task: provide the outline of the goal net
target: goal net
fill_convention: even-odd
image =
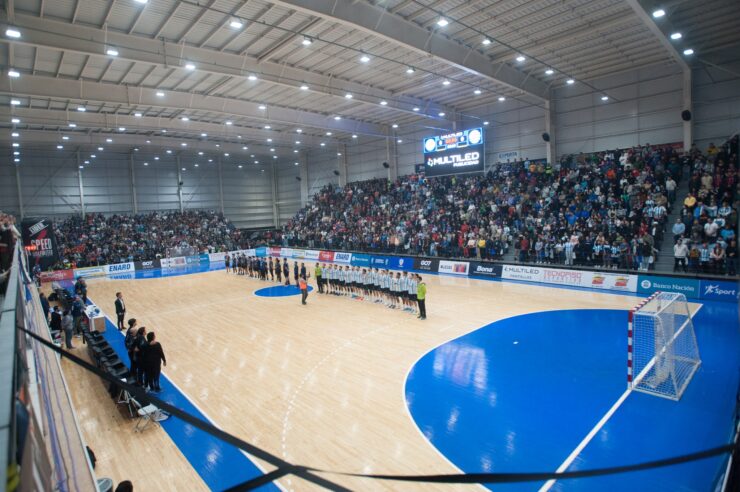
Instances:
[[[628,342],[628,384],[632,389],[675,400],[679,400],[701,362],[691,316],[686,298],[683,294],[658,292],[649,297],[629,313]]]

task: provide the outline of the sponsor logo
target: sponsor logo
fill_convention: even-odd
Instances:
[[[736,302],[740,296],[740,293],[738,287],[738,283],[726,281],[701,281],[701,299]]]
[[[127,272],[133,270],[134,265],[131,263],[120,263],[122,264],[107,265],[107,273],[114,273]]]
[[[390,259],[388,258],[377,257],[373,257],[372,262],[373,265],[387,266],[390,262]]]
[[[279,257],[281,253],[281,248],[276,247],[273,247],[269,248],[269,255],[272,256]]]
[[[84,276],[88,276],[105,275],[105,267],[101,266],[99,267],[88,267],[74,270],[74,276],[77,277]]]
[[[66,280],[72,280],[74,277],[74,270],[55,270],[57,271],[45,272],[41,272],[40,276],[41,282],[48,282]]]
[[[659,277],[640,277],[638,283],[638,292],[642,294],[651,294],[657,291],[661,291],[683,293],[688,297],[697,298],[701,295],[699,280],[681,278]]]
[[[478,166],[480,163],[480,152],[469,152],[462,154],[453,154],[437,157],[428,157],[426,164],[427,168],[432,168],[436,166],[447,166],[452,165],[454,168],[470,166]]]
[[[404,267],[404,261],[406,261],[402,258],[401,257],[398,261],[399,268],[400,267]]]
[[[542,281],[543,272],[540,268],[523,266],[508,265],[504,265],[502,275],[503,278],[516,280],[535,281]]]
[[[470,270],[470,274],[475,275],[481,276],[485,276],[500,277],[502,272],[502,268],[500,265],[496,265],[483,263],[474,263]]]
[[[199,264],[200,262],[200,257],[198,256],[188,256],[190,257],[185,257],[185,260],[186,264]]]
[[[305,259],[315,260],[319,259],[320,255],[320,251],[312,250],[305,250]]]
[[[715,284],[710,284],[705,286],[703,294],[706,295],[712,294],[721,295],[737,295],[737,289],[722,289],[719,285]]]
[[[47,225],[43,220],[29,227],[29,230],[31,235],[35,235],[47,227]]]
[[[546,283],[551,283],[576,286],[580,286],[584,277],[584,273],[579,271],[565,270],[554,270],[548,269],[543,271],[542,281]]]
[[[321,251],[319,254],[319,260],[323,262],[332,262],[334,259],[334,252],[328,251]]]
[[[444,273],[456,275],[467,275],[469,268],[469,262],[460,262],[446,261],[444,260],[439,262],[438,270],[440,273]]]
[[[143,261],[142,263],[142,267],[147,268],[153,268],[154,262],[155,261]]]
[[[293,250],[292,255],[293,258],[301,259],[305,259],[305,250]]]
[[[337,262],[347,263],[351,262],[352,257],[352,253],[335,252],[334,255],[334,261]]]
[[[651,284],[650,280],[645,279],[641,281],[641,284],[640,284],[643,289],[648,289],[652,287],[652,282]]]

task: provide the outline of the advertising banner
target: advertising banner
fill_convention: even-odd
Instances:
[[[371,267],[371,261],[372,257],[370,255],[362,254],[352,254],[351,264],[352,266],[367,267]]]
[[[121,273],[132,272],[135,270],[135,266],[133,262],[126,262],[128,263],[123,263],[108,265],[105,266],[105,273],[109,275]]]
[[[135,270],[139,271],[142,270],[151,270],[156,269],[162,267],[159,259],[154,260],[142,261],[134,263]]]
[[[208,254],[209,260],[210,263],[221,262],[225,260],[225,257],[226,253],[222,252],[218,253],[212,253]]]
[[[271,247],[267,250],[269,251],[269,256],[276,257],[280,257],[282,248],[276,247]]]
[[[321,251],[319,255],[319,260],[322,262],[333,262],[334,258],[334,252],[330,251]]]
[[[414,258],[414,269],[417,270],[431,272],[437,272],[439,264],[439,260],[435,259],[430,259]]]
[[[501,163],[509,161],[517,161],[519,158],[519,151],[509,151],[507,152],[498,152],[496,155],[497,162]]]
[[[500,278],[502,274],[502,266],[496,264],[480,262],[471,262],[469,271],[469,275],[473,276],[492,277]]]
[[[81,277],[102,276],[106,275],[106,266],[97,266],[93,267],[89,267],[79,268],[74,269],[74,277],[77,278]]]
[[[205,253],[201,253],[199,256],[199,263],[202,264],[207,264],[210,262],[210,258],[209,254]]]
[[[597,289],[615,290],[635,293],[637,290],[637,285],[638,279],[637,275],[596,272],[591,272],[591,281],[587,284],[585,283],[581,286]]]
[[[469,262],[455,261],[441,260],[438,265],[438,272],[447,274],[456,275],[461,275],[465,276],[468,275],[469,268],[470,264]]]
[[[299,249],[293,249],[292,252],[292,258],[299,259],[305,259],[305,250]]]
[[[390,257],[390,268],[396,270],[409,270],[413,269],[413,258],[407,257]]]
[[[545,283],[562,285],[575,286],[579,287],[584,285],[588,286],[591,282],[591,272],[572,270],[567,270],[544,268],[543,267],[540,281]]]
[[[391,261],[391,257],[381,256],[373,256],[371,259],[371,266],[375,268],[385,269],[390,267]]]
[[[200,264],[200,256],[198,255],[195,255],[191,256],[185,257],[186,263],[187,265],[196,264]]]
[[[700,287],[700,295],[702,300],[712,300],[732,302],[737,302],[740,298],[740,290],[737,282],[714,280],[701,280]]]
[[[71,268],[67,270],[59,270],[47,272],[41,272],[40,277],[41,282],[49,282],[67,280],[74,280],[74,272]]]
[[[425,164],[424,171],[427,176],[437,176],[461,173],[480,172],[484,171],[485,157],[483,128],[473,128],[443,135],[423,138],[423,148]]]
[[[305,259],[310,260],[319,260],[321,251],[315,250],[305,250]]]
[[[129,272],[114,273],[109,275],[110,278],[116,280],[133,280],[136,278],[136,274],[133,270]]]
[[[293,255],[293,250],[290,248],[280,248],[279,255],[283,257],[284,258],[291,258]]]
[[[53,232],[51,220],[44,217],[25,218],[21,223],[21,232],[24,249],[27,251],[31,269],[38,264],[42,271],[47,270],[58,261],[58,254],[55,236]]]
[[[263,257],[268,256],[268,248],[261,246],[263,247],[259,247],[254,250],[255,253],[250,256]]]
[[[352,253],[340,252],[335,252],[334,255],[334,262],[337,263],[350,263],[352,259]]]
[[[540,282],[542,281],[543,273],[543,268],[525,266],[511,265],[504,265],[502,271],[502,278],[507,279]]]
[[[652,276],[648,276],[640,275],[638,279],[638,287],[637,291],[639,294],[648,295],[658,291],[683,293],[688,298],[692,298],[696,299],[700,297],[700,281],[693,279]]]
[[[174,258],[162,258],[160,261],[162,268],[173,268],[185,266],[187,262],[185,257],[176,257]]]

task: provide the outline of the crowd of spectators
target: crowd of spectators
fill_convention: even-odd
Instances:
[[[115,215],[89,214],[84,217],[71,216],[54,223],[55,232],[60,259],[57,268],[81,267],[168,257],[168,252],[179,252],[188,251],[194,253],[228,251],[240,248],[244,241],[241,232],[221,214],[210,211],[189,210],[184,212],[172,211],[133,215]]]
[[[656,146],[644,145],[628,149],[565,157],[553,165],[542,161],[520,161],[502,164],[484,175],[426,178],[422,175],[404,176],[392,182],[382,179],[351,183],[343,187],[328,184],[275,236],[284,246],[288,246],[470,258],[499,259],[512,247],[516,261],[645,270],[653,269],[676,196],[677,186],[694,161],[707,157],[701,154],[685,154],[674,146]]]
[[[671,230],[674,240],[674,270],[690,271],[696,273],[737,274],[737,243],[738,211],[737,207],[738,191],[738,135],[719,147],[711,143],[705,154],[692,147],[690,154],[690,163],[689,192],[684,200],[680,216],[673,225]]]

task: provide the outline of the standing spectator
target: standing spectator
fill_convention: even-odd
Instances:
[[[166,359],[161,345],[156,339],[155,332],[150,332],[146,335],[147,343],[143,353],[143,363],[146,377],[145,386],[156,393],[161,391],[160,383],[161,365],[166,366]]]
[[[117,327],[120,332],[124,329],[124,319],[126,312],[126,308],[121,291],[116,293],[115,308],[117,316]]]
[[[87,305],[87,287],[85,279],[80,276],[75,284],[75,293],[79,295],[82,299],[83,305]]]
[[[79,296],[76,296],[72,304],[71,313],[73,318],[75,335],[80,336],[82,332],[81,326],[83,313],[83,307],[82,302]]]
[[[298,279],[298,285],[301,292],[301,300],[303,305],[307,305],[306,300],[308,295],[308,291],[307,282],[305,276],[301,275]]]
[[[721,245],[718,242],[714,247],[710,255],[712,264],[712,269],[715,274],[719,275],[724,273],[724,268],[725,252]]]
[[[128,329],[125,335],[125,347],[127,351],[129,358],[131,370],[131,375],[134,376],[135,374],[135,359],[134,346],[138,328],[137,325],[137,321],[134,317],[128,320]]]
[[[44,316],[44,319],[48,324],[49,320],[50,305],[48,300],[44,293],[43,292],[39,294],[40,305],[41,304]]]
[[[64,333],[65,341],[67,349],[72,349],[76,348],[72,345],[73,336],[74,322],[69,310],[65,310],[62,316],[62,329]]]
[[[727,273],[732,276],[737,275],[737,244],[735,239],[729,240],[729,242],[727,247],[725,251],[726,256],[727,268]]]
[[[689,252],[688,247],[682,239],[678,239],[674,247],[674,266],[673,271],[676,272],[680,265],[685,273],[687,271],[687,257]]]
[[[132,374],[135,379],[137,385],[142,387],[145,383],[145,370],[143,356],[148,344],[146,337],[146,328],[142,326],[137,330],[136,335],[133,341],[133,354],[134,360],[132,363]]]
[[[678,241],[682,237],[685,232],[685,225],[682,221],[680,217],[678,217],[675,223],[672,227],[672,232],[674,237],[674,241]]]
[[[711,257],[711,252],[707,242],[705,241],[699,249],[699,256],[700,268],[703,273],[709,273],[709,268]]]
[[[62,317],[58,306],[54,306],[54,307],[51,313],[51,319],[49,325],[52,332],[60,332],[62,329]]]

